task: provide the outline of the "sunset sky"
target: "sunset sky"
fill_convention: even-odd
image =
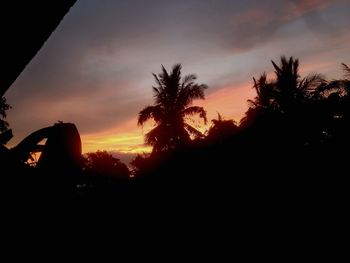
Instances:
[[[316,72],[324,74],[330,79],[342,76],[340,62],[350,63],[350,0],[344,0],[236,0],[78,0],[77,4],[73,7],[53,34],[5,95],[12,108],[8,113],[8,120],[15,136],[9,146],[13,146],[32,132],[46,126],[50,126],[59,120],[76,124],[81,134],[84,152],[102,150],[126,153],[135,153],[150,150],[142,144],[146,128],[137,127],[137,114],[143,107],[152,104],[152,87],[155,83],[151,73],[160,73],[162,63],[169,71],[174,64],[182,63],[184,74],[195,73],[198,77],[198,82],[207,84],[206,101],[194,102],[206,108],[209,120],[216,117],[218,111],[227,119],[232,118],[238,121],[247,109],[247,99],[253,98],[252,77],[272,70],[271,59],[278,60],[281,54],[300,58],[302,75]]]

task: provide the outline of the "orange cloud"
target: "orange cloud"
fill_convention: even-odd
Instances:
[[[263,26],[267,26],[272,23],[283,22],[287,22],[298,18],[311,12],[322,10],[327,8],[331,6],[336,3],[341,2],[345,0],[304,0],[300,1],[294,0],[291,5],[286,5],[288,6],[281,5],[279,9],[280,9],[278,14],[275,13],[275,10],[265,6],[261,6],[257,7],[254,6],[242,12],[234,17],[233,23],[243,25],[247,23],[254,23],[258,22],[259,27]]]
[[[125,153],[136,153],[149,152],[151,151],[151,147],[144,145],[144,139],[143,141],[144,132],[147,131],[148,127],[143,128],[137,127],[137,123],[136,119],[131,119],[126,122],[122,124],[107,130],[101,132],[89,134],[82,134],[83,151],[84,153],[89,152],[93,152],[98,150],[117,151]]]
[[[255,91],[252,87],[252,81],[248,81],[237,85],[229,85],[207,94],[206,99],[202,100],[194,101],[193,105],[202,106],[207,112],[208,124],[204,125],[200,119],[194,118],[189,123],[203,132],[209,129],[211,124],[210,120],[217,118],[218,112],[226,119],[232,119],[239,122],[248,108],[247,99],[253,99],[256,95]],[[138,127],[136,117],[112,128],[98,133],[86,134],[82,134],[83,148],[83,153],[100,150],[115,151],[126,153],[135,153],[150,152],[152,147],[144,145],[144,135],[153,127],[154,123],[148,122],[144,128]],[[334,62],[314,62],[316,61],[301,65],[301,75],[305,76],[310,73],[317,72],[330,66]],[[271,64],[270,69],[267,73],[269,78],[275,78]]]
[[[82,135],[83,148],[83,152],[93,152],[99,150],[116,151],[124,153],[137,153],[150,152],[152,147],[144,145],[144,135],[153,127],[154,123],[150,122],[143,127],[138,127],[136,117],[125,122],[110,129],[101,132]],[[205,100],[199,100],[194,102],[195,105],[204,107],[207,112],[208,124],[205,126],[201,120],[195,118],[189,123],[204,132],[211,126],[210,120],[217,118],[217,113],[219,113],[226,119],[233,119],[238,122],[243,116],[248,107],[247,99],[254,99],[256,94],[251,81],[248,81],[237,86],[231,85],[221,88],[208,94]],[[301,75],[304,76],[311,72],[316,72],[330,66],[331,62],[315,63],[303,64],[301,68]],[[268,73],[269,78],[273,78],[274,74],[271,69]]]
[[[237,86],[228,86],[220,89],[208,95],[204,101],[199,101],[194,103],[205,108],[207,112],[207,116],[209,120],[217,118],[217,113],[219,113],[227,119],[233,119],[239,121],[243,116],[245,112],[248,108],[247,100],[255,97],[255,92],[252,88],[252,82],[247,82]]]

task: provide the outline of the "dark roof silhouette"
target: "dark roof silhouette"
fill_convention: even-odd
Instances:
[[[2,11],[7,14],[0,17],[1,33],[1,42],[0,46],[2,75],[0,77],[0,97],[2,97],[26,66],[40,49],[45,42],[58,25],[63,18],[77,0],[61,0],[39,1],[22,1],[14,0],[2,2]]]

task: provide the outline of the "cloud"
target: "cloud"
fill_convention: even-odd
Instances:
[[[225,33],[230,32],[231,38],[227,36],[226,41],[230,46],[233,52],[239,52],[248,51],[258,46],[275,41],[279,36],[279,32],[290,25],[298,21],[304,22],[314,34],[320,37],[322,35],[328,38],[331,33],[334,36],[339,35],[343,32],[342,28],[333,26],[328,20],[324,19],[321,13],[328,8],[330,8],[345,1],[340,0],[309,0],[271,1],[267,0],[254,5],[250,5],[242,10],[231,18],[230,28],[225,29]]]
[[[9,120],[15,134],[15,142],[34,130],[50,125],[58,120],[75,122],[83,135],[97,134],[114,128],[136,117],[139,110],[152,102],[151,88],[153,84],[152,72],[159,72],[161,63],[169,67],[180,61],[184,66],[184,73],[197,73],[200,81],[211,85],[208,95],[228,86],[232,86],[250,80],[252,75],[264,68],[271,56],[278,56],[285,50],[298,53],[302,46],[311,42],[308,33],[321,39],[336,38],[345,33],[350,22],[347,12],[349,5],[343,1],[308,0],[304,1],[251,0],[243,1],[221,0],[214,1],[194,0],[181,1],[177,0],[133,0],[123,1],[103,0],[79,0],[48,41],[10,89],[6,95],[13,108],[9,113]],[[298,39],[299,46],[294,45],[293,37]],[[289,41],[281,41],[282,37]]]
[[[292,0],[293,3],[294,1],[295,7],[290,12],[292,16],[296,17],[304,14],[307,13],[326,8],[336,3],[342,2],[342,0],[296,0]]]

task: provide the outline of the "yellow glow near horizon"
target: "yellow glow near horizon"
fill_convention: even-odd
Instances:
[[[143,128],[137,126],[137,121],[135,117],[122,124],[108,130],[97,133],[82,135],[83,149],[83,153],[92,152],[99,150],[115,151],[123,153],[129,153],[133,154],[142,153],[151,153],[152,147],[144,144],[144,135],[153,127],[154,123],[150,122]],[[194,118],[194,123],[188,122],[192,125],[203,132],[209,129],[211,124],[211,120],[217,118],[217,113],[219,113],[226,119],[233,119],[238,122],[244,114],[247,109],[247,99],[254,98],[255,94],[254,90],[251,87],[251,83],[247,82],[240,86],[228,86],[213,92],[211,94],[207,95],[205,101],[194,101],[194,105],[203,106],[207,112],[208,123],[205,126],[201,120]]]
[[[108,130],[96,133],[82,135],[83,153],[94,152],[98,150],[117,151],[123,153],[148,153],[152,151],[152,147],[144,145],[144,129],[138,127],[136,119],[132,119],[118,126],[112,128]]]

